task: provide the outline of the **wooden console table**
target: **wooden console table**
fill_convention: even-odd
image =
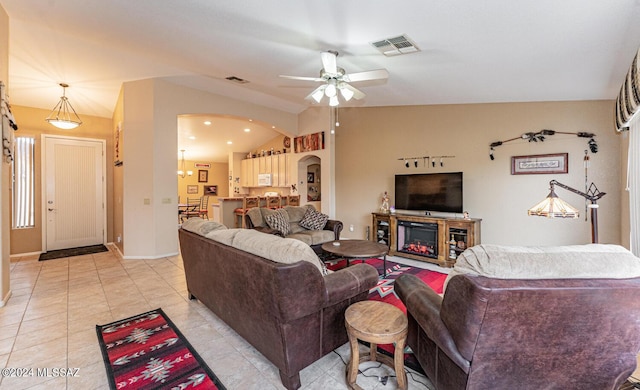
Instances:
[[[445,267],[454,267],[457,256],[469,247],[480,244],[481,228],[481,219],[450,218],[397,213],[382,213],[374,212],[372,216],[372,240],[389,245],[389,255],[409,258],[432,263]],[[436,229],[437,252],[426,256],[401,251],[403,243],[399,246],[397,234],[399,221],[433,224]]]

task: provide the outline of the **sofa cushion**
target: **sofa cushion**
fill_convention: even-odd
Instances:
[[[270,228],[277,230],[282,233],[283,236],[287,236],[290,232],[289,219],[288,215],[283,209],[279,209],[265,216],[265,221]]]
[[[307,204],[309,205],[299,206],[286,206],[283,208],[287,213],[289,216],[289,221],[293,223],[298,222],[300,222],[309,208],[314,209],[313,205]]]
[[[291,222],[290,220],[290,234],[294,234],[308,230],[301,226],[300,226],[299,222]]]
[[[294,238],[302,241],[310,245],[316,245],[335,240],[335,232],[328,230],[322,230],[318,231],[314,230],[305,230],[298,233],[285,236],[288,238]]]
[[[299,225],[304,228],[311,230],[322,230],[326,224],[329,218],[329,216],[325,214],[319,212],[312,208],[308,208],[305,213],[302,219],[300,220]]]
[[[213,221],[205,220],[199,217],[188,218],[182,225],[182,228],[188,231],[190,231],[203,236],[206,236],[209,232],[219,230],[224,230],[228,228],[226,226],[219,223]]]
[[[484,244],[468,248],[457,258],[454,268],[447,278],[445,286],[449,279],[458,274],[471,274],[501,279],[553,279],[576,278],[629,278],[640,277],[640,259],[624,248],[617,245],[594,244],[546,247],[530,247],[490,245]]]
[[[306,261],[312,263],[323,275],[327,274],[326,268],[310,246],[298,240],[289,238],[284,238],[271,234],[267,234],[251,229],[239,229],[233,239],[232,246],[236,248],[279,263],[291,264],[300,261]]]
[[[313,245],[313,239],[312,235],[304,233],[308,231],[305,230],[294,234],[290,234],[285,237],[298,240],[306,244],[307,245]]]

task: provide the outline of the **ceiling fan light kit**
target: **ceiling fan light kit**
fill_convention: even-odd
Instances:
[[[316,103],[321,103],[324,97],[328,98],[330,107],[337,107],[340,103],[340,95],[345,102],[347,102],[354,98],[358,100],[362,99],[367,95],[349,83],[374,80],[386,80],[388,77],[388,72],[384,69],[380,69],[347,74],[343,68],[337,66],[337,60],[338,52],[334,51],[321,52],[321,60],[323,67],[320,71],[320,77],[289,76],[285,75],[281,75],[280,77],[296,80],[319,82],[322,84],[311,92],[305,99],[314,101]]]

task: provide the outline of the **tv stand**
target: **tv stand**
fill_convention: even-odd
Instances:
[[[433,263],[443,267],[453,267],[458,256],[467,248],[480,243],[481,219],[470,219],[426,216],[397,213],[382,213],[376,212],[372,214],[373,225],[372,236],[375,241],[389,245],[389,255],[410,258],[416,260]]]

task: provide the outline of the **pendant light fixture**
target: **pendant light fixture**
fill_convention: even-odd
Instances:
[[[184,178],[187,176],[191,176],[193,175],[193,171],[189,170],[185,170],[185,160],[184,156],[185,150],[181,148],[180,152],[181,152],[180,170],[177,171],[178,176]]]
[[[66,89],[69,85],[65,83],[58,84],[63,88],[63,94],[59,101],[45,120],[51,124],[58,128],[67,130],[76,128],[83,123],[65,95]]]

